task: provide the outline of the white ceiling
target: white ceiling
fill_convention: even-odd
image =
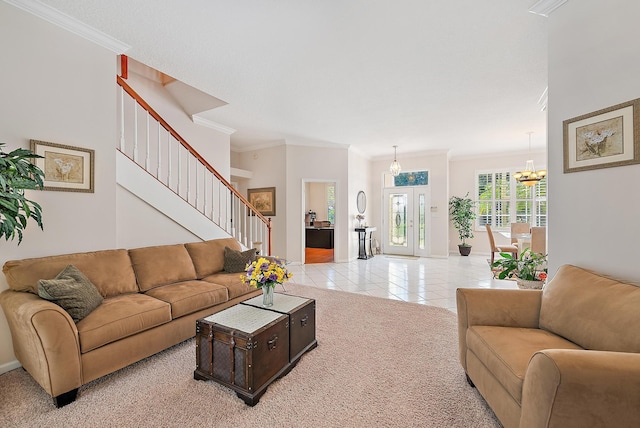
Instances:
[[[399,160],[409,153],[448,149],[455,156],[528,151],[528,131],[532,131],[532,150],[546,149],[546,115],[537,104],[547,85],[547,18],[527,12],[536,0],[192,0],[41,0],[47,4],[133,47],[125,54],[228,103],[199,116],[238,130],[231,137],[233,150],[247,150],[283,141],[299,144],[336,144],[352,146],[371,158],[391,156],[397,143]]]

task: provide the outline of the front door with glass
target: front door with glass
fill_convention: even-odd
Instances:
[[[429,216],[430,198],[428,186],[418,186],[416,187],[403,187],[385,188],[384,193],[384,212],[383,249],[385,253],[390,254],[417,256],[429,256],[428,238],[429,232]]]

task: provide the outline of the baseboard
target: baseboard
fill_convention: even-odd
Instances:
[[[13,361],[0,365],[0,375],[15,369],[21,367],[21,365],[17,360],[13,360]]]

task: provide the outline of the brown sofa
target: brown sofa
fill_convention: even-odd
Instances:
[[[225,246],[241,251],[241,245],[233,238],[201,242],[130,249],[107,250],[5,262],[3,270],[10,288],[0,293],[0,301],[11,331],[15,355],[24,368],[54,399],[54,403],[59,407],[74,400],[79,387],[91,381],[195,336],[195,320],[219,311],[251,297],[258,295],[260,291],[243,284],[238,273],[223,272]],[[55,278],[68,265],[74,265],[93,283],[104,299],[100,305],[76,324],[69,314],[59,306],[38,296],[38,280]]]
[[[460,360],[471,384],[475,386],[505,427],[637,427],[640,423],[640,287],[620,282],[571,265],[560,267],[554,278],[541,290],[458,289],[457,297]]]

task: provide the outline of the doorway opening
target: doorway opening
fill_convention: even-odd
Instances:
[[[334,252],[334,230],[336,214],[335,204],[336,200],[336,183],[327,181],[310,182],[304,183],[304,226],[305,230],[304,237],[304,264],[317,263],[326,263],[333,262],[335,257]]]

